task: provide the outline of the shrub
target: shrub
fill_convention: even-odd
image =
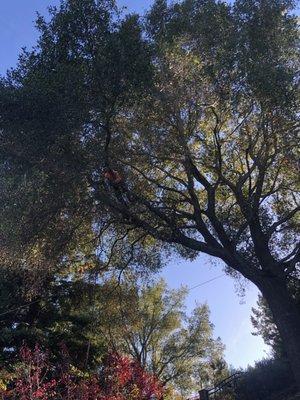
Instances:
[[[255,367],[249,367],[247,371],[243,375],[242,379],[238,383],[237,391],[239,400],[246,400],[251,399],[260,400],[266,400],[271,399],[276,395],[283,392],[288,392],[293,389],[295,384],[293,378],[288,362],[282,359],[273,359],[267,360],[267,359],[256,363]]]
[[[19,363],[15,366],[14,377],[2,386],[1,393],[3,400],[46,400],[50,399],[61,400],[161,400],[163,397],[163,387],[155,377],[144,370],[138,363],[127,357],[114,353],[108,354],[103,361],[103,364],[98,373],[90,374],[84,373],[78,370],[71,365],[67,355],[66,350],[62,351],[61,361],[55,364],[49,361],[49,352],[42,350],[38,345],[32,350],[26,346],[22,347],[19,354]]]

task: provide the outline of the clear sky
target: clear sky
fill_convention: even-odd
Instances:
[[[263,342],[261,338],[250,334],[253,330],[250,318],[251,312],[251,308],[256,305],[258,292],[254,285],[248,282],[245,287],[245,293],[243,297],[239,296],[237,292],[239,288],[237,282],[233,279],[223,274],[221,263],[211,262],[213,260],[207,256],[201,255],[195,262],[189,262],[182,260],[177,260],[171,261],[167,267],[165,267],[161,274],[172,288],[178,288],[182,284],[192,288],[203,282],[207,282],[197,288],[192,289],[189,293],[187,299],[187,309],[190,310],[198,303],[208,303],[211,313],[211,320],[215,327],[215,337],[220,336],[226,347],[225,354],[227,362],[235,367],[245,367],[267,356],[269,349]],[[209,282],[208,281],[216,277],[221,277]]]
[[[260,338],[251,335],[252,328],[250,320],[251,308],[256,304],[258,290],[250,283],[247,288],[245,297],[241,300],[236,293],[234,279],[225,276],[190,291],[187,301],[187,307],[189,311],[194,307],[196,302],[202,303],[207,302],[211,310],[211,319],[215,326],[215,335],[220,336],[226,347],[226,360],[235,367],[244,367],[264,357],[268,349]],[[0,0],[0,75],[5,74],[6,70],[16,64],[20,49],[24,46],[29,48],[35,43],[37,36],[34,26],[35,15],[36,11],[45,14],[48,6],[59,4],[59,0]],[[206,257],[202,256],[194,262],[174,260],[163,270],[162,275],[173,289],[183,284],[191,287],[222,274],[222,265],[212,266]],[[127,7],[129,11],[141,12],[148,8],[152,0],[119,0],[119,5]]]

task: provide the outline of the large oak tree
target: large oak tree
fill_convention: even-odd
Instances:
[[[1,250],[8,264],[30,263],[37,268],[65,263],[72,257],[91,257],[97,268],[109,264],[112,259],[122,267],[153,255],[156,263],[158,247],[177,250],[183,257],[195,257],[202,252],[224,261],[229,274],[245,276],[259,288],[269,305],[286,349],[297,383],[300,388],[300,314],[286,286],[290,275],[297,276],[300,254],[297,239],[299,232],[299,166],[297,152],[297,137],[299,133],[297,80],[299,74],[296,19],[291,16],[292,2],[285,0],[236,1],[233,6],[211,0],[188,0],[168,6],[164,0],[157,0],[147,17],[144,33],[136,16],[120,17],[111,1],[70,0],[63,3],[60,9],[53,9],[49,24],[39,17],[38,24],[41,34],[37,48],[32,52],[22,54],[19,65],[2,82],[0,90],[2,215]],[[109,168],[123,178],[116,184],[103,173]],[[122,248],[124,257],[116,257],[116,248]]]

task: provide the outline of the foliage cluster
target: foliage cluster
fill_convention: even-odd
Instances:
[[[165,281],[161,280],[152,285],[146,284],[126,283],[120,286],[110,295],[106,304],[111,311],[108,315],[103,315],[101,320],[102,333],[111,347],[119,351],[130,355],[139,361],[141,365],[157,376],[165,386],[171,385],[181,392],[187,394],[198,390],[200,386],[210,386],[223,378],[229,372],[223,355],[224,347],[219,338],[213,339],[213,325],[210,321],[209,309],[207,305],[197,305],[189,315],[185,310],[186,288],[174,290],[167,289]]]
[[[243,374],[242,378],[238,382],[238,386],[236,391],[237,395],[240,400],[247,400],[252,398],[259,400],[286,399],[290,395],[296,392],[295,383],[291,369],[288,362],[282,359],[267,359],[256,363],[256,365],[247,369]]]
[[[160,400],[163,396],[163,388],[156,378],[143,370],[137,362],[117,354],[109,354],[103,361],[99,374],[90,375],[81,373],[72,366],[65,348],[63,348],[61,360],[56,364],[50,363],[48,353],[37,346],[32,350],[26,346],[23,346],[20,351],[20,362],[14,372],[14,378],[9,379],[6,385],[2,384],[1,394],[3,399],[8,400],[14,399],[27,400],[48,400],[50,399],[63,400]]]

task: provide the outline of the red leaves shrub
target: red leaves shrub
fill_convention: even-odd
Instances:
[[[48,361],[48,354],[40,350],[39,346],[36,346],[34,350],[29,349],[27,346],[23,346],[20,351],[20,359],[21,363],[17,365],[15,373],[17,377],[8,385],[11,389],[6,389],[2,395],[4,399],[12,399],[27,400],[31,399],[46,400],[54,398],[57,381],[50,378],[51,372],[51,366]]]
[[[48,353],[44,351],[37,345],[33,351],[26,346],[23,346],[20,351],[20,363],[16,368],[15,373],[16,377],[8,383],[6,389],[2,390],[2,400],[46,400],[50,399],[61,400],[161,400],[163,397],[163,390],[162,386],[154,376],[148,373],[136,362],[127,357],[112,353],[105,358],[99,374],[89,375],[82,374],[70,365],[65,349],[62,353],[62,359],[60,363],[56,365],[52,364],[49,360]]]
[[[101,385],[104,390],[105,396],[103,399],[108,400],[132,400],[162,399],[162,387],[155,377],[146,372],[137,362],[123,356],[114,353],[109,355],[108,355],[104,363],[104,367],[101,375],[103,378]]]

